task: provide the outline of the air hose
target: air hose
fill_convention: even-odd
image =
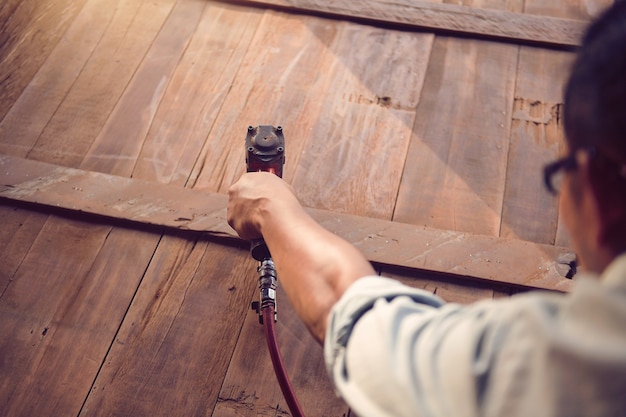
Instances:
[[[278,347],[274,320],[269,319],[264,321],[264,325],[266,340],[276,376],[289,409],[293,417],[304,417],[303,411],[302,411],[286,371],[284,363]],[[274,307],[266,307],[263,311],[264,315],[270,318],[274,316]]]
[[[278,382],[289,409],[293,417],[305,417],[299,404],[286,370],[286,368],[278,347],[275,324],[276,318],[276,291],[277,277],[275,267],[273,261],[270,257],[267,257],[260,262],[258,269],[259,276],[260,302],[253,302],[252,306],[259,314],[259,320],[264,326],[265,334],[268,348]]]

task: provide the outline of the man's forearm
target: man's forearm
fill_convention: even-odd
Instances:
[[[299,202],[290,186],[275,175],[265,172],[246,173],[229,190],[228,222],[243,239],[254,239],[263,236],[269,248],[275,263],[281,284],[299,316],[317,340],[323,342],[328,314],[335,303],[352,283],[363,276],[374,274],[373,268],[360,252],[347,242],[323,228],[309,216]]]
[[[269,248],[277,268],[279,279],[297,313],[317,340],[323,342],[328,314],[335,303],[352,283],[363,276],[375,274],[373,268],[358,250],[342,239],[328,231],[318,224],[299,205],[286,210],[270,207],[264,213],[261,223],[261,231]]]

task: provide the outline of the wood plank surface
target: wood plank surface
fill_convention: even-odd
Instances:
[[[210,412],[218,396],[220,383],[225,374],[229,358],[224,352],[232,351],[242,319],[242,313],[233,312],[223,304],[229,300],[214,289],[229,282],[225,270],[235,274],[237,269],[227,266],[224,258],[232,259],[233,264],[245,266],[242,257],[246,254],[222,254],[220,247],[207,248],[205,243],[197,247],[170,237],[164,238],[158,245],[138,236],[131,236],[135,245],[149,245],[155,250],[146,279],[147,283],[143,281],[120,328],[121,336],[131,333],[130,349],[124,345],[114,345],[83,409],[83,413],[107,415],[111,414],[170,415],[177,413],[196,415]],[[129,174],[135,165],[135,159],[143,148],[143,139],[152,121],[152,116],[134,121],[129,118],[124,108],[154,109],[153,116],[162,98],[148,93],[162,90],[162,81],[173,77],[173,68],[167,63],[177,63],[181,58],[170,54],[186,50],[187,38],[192,32],[177,30],[176,18],[182,18],[189,25],[191,16],[200,21],[203,16],[212,21],[215,15],[201,13],[208,3],[199,1],[177,3],[151,49],[158,63],[163,56],[171,57],[162,67],[153,63],[146,57],[137,72],[137,83],[130,83],[129,103],[120,102],[103,130],[90,151],[95,157],[84,162],[99,167]],[[125,144],[121,149],[115,139],[118,126],[134,126],[136,139],[132,145]],[[129,401],[126,388],[129,380],[141,387],[142,401]],[[145,318],[146,311],[150,311],[149,321],[142,321],[138,339],[133,337],[136,316]],[[255,282],[247,279],[248,291],[243,287],[241,293],[246,301]],[[241,311],[247,309],[247,303],[234,301],[229,305]],[[157,149],[170,146],[173,137],[155,147],[149,144],[148,148]],[[162,113],[164,126],[178,120]],[[210,31],[213,37],[220,36],[221,32],[218,25]],[[195,148],[187,148],[181,155],[188,158]],[[171,279],[177,280],[172,291],[161,292],[170,286]],[[171,160],[164,168],[171,171],[175,161]],[[180,337],[188,334],[191,328],[195,329],[194,337]],[[144,173],[146,179],[155,180],[150,171]],[[157,75],[161,68],[167,69],[162,78]],[[207,321],[207,317],[222,316],[219,320]],[[212,296],[204,296],[202,288],[212,292]],[[188,279],[195,279],[200,287],[196,288]],[[227,291],[234,292],[237,286],[229,285]],[[172,46],[172,38],[181,41]],[[162,297],[161,301],[153,306],[154,300]],[[191,311],[191,317],[186,317],[185,310]],[[176,275],[179,268],[184,277]],[[197,271],[198,277],[188,274]],[[155,354],[146,356],[146,350]],[[138,105],[136,100],[143,97]],[[101,157],[109,154],[112,158]]]
[[[64,35],[66,30],[85,3],[85,0],[58,0],[53,3],[33,0],[4,0],[0,5],[0,75],[0,120],[3,119],[13,104],[27,86],[39,68]]]
[[[295,186],[303,203],[316,207],[362,214],[389,219],[400,176],[400,170],[425,69],[432,36],[395,32],[348,23],[332,24],[323,19],[291,16],[273,12],[266,15],[258,35],[251,45],[251,64],[243,67],[237,77],[234,97],[246,97],[245,107],[235,120],[228,112],[216,124],[218,138],[222,126],[248,126],[247,119],[282,125],[288,145],[285,178]],[[310,413],[321,415],[344,415],[348,409],[343,402],[329,395],[332,391],[324,369],[321,350],[307,334],[305,344],[299,338],[307,333],[295,319],[291,324],[280,320],[278,331],[285,358],[296,379],[294,383],[303,407]],[[238,345],[214,415],[280,415],[286,407],[276,383],[266,383],[259,387],[259,381],[272,380],[273,370],[269,361],[258,359],[252,376],[242,370],[255,354],[256,345]],[[223,159],[216,161],[212,155],[203,166],[227,163],[226,178],[200,174],[195,186],[222,191],[243,172],[243,134],[227,142],[230,146],[227,152],[221,151],[223,144],[212,150]],[[242,337],[261,332],[254,319],[244,322]],[[247,395],[253,392],[263,393],[257,396]],[[223,131],[230,138],[230,131]]]
[[[571,54],[558,51],[550,51],[527,47],[523,47],[520,51],[514,106],[513,111],[509,154],[507,168],[507,180],[502,215],[502,221],[500,235],[504,237],[515,238],[554,245],[558,218],[558,199],[549,194],[543,183],[543,166],[565,153],[562,120],[562,102],[561,93],[564,77],[558,83],[555,74],[565,74],[567,65],[571,60]]]
[[[333,54],[322,66],[330,70],[328,90],[318,98],[322,105],[315,128],[308,132],[306,146],[299,159],[292,183],[304,205],[320,209],[388,220],[392,218],[395,199],[400,185],[402,170],[415,116],[415,110],[421,93],[433,39],[432,35],[392,31],[345,23],[330,48]]]
[[[278,416],[289,415],[289,411],[275,376],[264,335],[263,326],[259,324],[257,315],[253,310],[248,310],[240,337],[228,370],[213,417]],[[306,415],[344,416],[348,414],[346,404],[336,397],[324,364],[322,347],[313,339],[294,311],[279,283],[277,296],[278,322],[276,323],[278,343],[290,378],[302,409]],[[258,289],[253,296],[253,300],[258,300]]]
[[[0,20],[10,12],[19,20],[8,20],[10,59],[0,60],[0,78],[12,77],[0,100],[0,171],[0,333],[7,336],[0,343],[0,409],[11,415],[283,415],[287,412],[268,357],[261,327],[248,305],[257,298],[255,268],[246,247],[225,223],[226,188],[244,171],[243,140],[249,124],[282,124],[288,141],[286,175],[319,223],[356,245],[386,275],[434,292],[448,301],[466,303],[480,299],[506,296],[522,287],[567,291],[572,283],[556,272],[554,259],[569,249],[498,237],[500,221],[515,234],[530,211],[509,212],[502,200],[506,176],[519,171],[524,159],[506,169],[506,149],[498,149],[497,132],[516,125],[515,98],[537,99],[545,85],[553,92],[549,77],[535,77],[548,60],[530,53],[517,64],[517,46],[442,37],[296,13],[201,0],[37,2],[8,0],[0,6]],[[547,21],[577,27],[588,15],[583,13],[556,21],[518,15],[522,1],[465,1],[463,6],[384,1],[361,3],[275,0],[294,12],[304,4],[362,9],[396,21],[417,10],[437,24],[458,25],[460,34],[473,19],[488,19],[473,31],[497,32],[501,16],[522,17],[522,32],[538,34]],[[334,396],[323,365],[322,350],[307,333],[280,290],[278,339],[300,400],[309,415],[350,415],[347,405]],[[449,144],[448,153],[437,152],[459,194],[456,203],[473,213],[460,218],[455,231],[434,229],[448,215],[410,214],[411,192],[437,184],[437,171],[415,145],[424,146],[423,137],[432,137],[427,152]],[[445,188],[431,199],[446,211],[457,196]],[[519,135],[509,163],[522,155],[527,136]],[[402,181],[402,162],[410,145],[417,159],[407,162]],[[155,224],[157,228],[133,227],[116,219]],[[391,222],[395,208],[398,221],[403,211],[412,224]],[[393,204],[398,193],[406,193],[398,207]],[[515,81],[515,72],[526,71],[526,78]],[[494,166],[481,166],[488,158],[497,160]],[[421,194],[419,204],[430,204],[429,197]]]
[[[33,237],[37,235],[45,223],[47,216],[25,209],[21,209],[6,205],[0,205],[0,223],[2,226],[0,229],[0,254],[0,299],[12,281],[14,280],[16,272],[23,262],[33,243]]]
[[[91,413],[93,403],[96,410],[112,410],[123,414],[127,412],[155,415],[171,415],[172,411],[188,410],[190,414],[200,414],[200,407],[207,407],[207,412],[216,398],[219,382],[223,376],[220,365],[215,357],[205,366],[211,366],[211,373],[204,372],[201,382],[191,376],[203,369],[197,367],[197,361],[188,361],[187,357],[212,351],[221,356],[223,366],[229,357],[222,354],[231,350],[234,346],[219,342],[219,333],[226,331],[231,338],[238,334],[236,321],[241,318],[242,314],[231,314],[227,311],[223,318],[224,310],[218,305],[208,305],[203,314],[193,314],[202,324],[202,337],[182,339],[171,331],[172,343],[176,344],[177,356],[181,360],[176,362],[159,354],[145,359],[126,362],[125,358],[134,354],[144,357],[143,343],[135,342],[131,351],[115,345],[112,350],[110,362],[108,361],[95,384],[107,387],[102,391],[91,395],[85,406],[85,410]],[[137,375],[143,382],[142,400],[138,404],[105,400],[120,397],[114,393],[125,391],[127,381],[121,374]],[[143,300],[152,300],[152,295],[150,285],[142,285],[138,292],[138,297],[132,304],[128,319],[122,325],[122,332],[133,325],[131,321],[133,314],[143,314],[147,308]],[[170,241],[165,237],[155,254],[152,265],[165,256],[185,250],[177,245],[165,245]],[[156,343],[165,337],[165,343],[169,340],[170,332],[163,334],[164,329],[149,333],[145,343]],[[200,383],[206,387],[208,397],[188,398],[191,396],[180,397],[181,392],[200,391],[195,388]],[[157,383],[147,383],[147,379],[158,381],[160,377],[165,378],[178,385],[176,390],[165,389]],[[181,309],[185,308],[178,299],[171,297],[164,295],[163,305]],[[219,261],[214,249],[206,252],[206,264],[210,266]],[[219,315],[222,319],[213,323],[207,323],[204,317]],[[159,309],[150,321],[156,321],[168,312]],[[204,171],[219,170],[220,166],[207,165]],[[241,255],[248,259],[248,254],[239,252],[239,257],[231,261],[241,263]],[[185,326],[189,319],[182,316],[181,321]],[[211,307],[221,310],[210,315]],[[216,36],[220,34],[219,27],[213,29]],[[271,364],[267,361],[264,365],[271,371]],[[247,280],[249,285],[254,286],[254,280]],[[205,339],[210,345],[203,348]],[[150,372],[155,366],[159,366],[154,373]],[[327,379],[318,379],[328,385]],[[162,269],[158,273],[163,281]],[[225,273],[221,273],[221,279],[226,278]],[[262,404],[269,399],[261,398]],[[193,265],[193,260],[185,263]],[[245,302],[243,308],[249,305]],[[186,326],[184,334],[188,333]],[[327,408],[328,401],[324,401]],[[227,271],[233,273],[231,268]]]
[[[510,125],[518,47],[507,45],[442,37],[435,40],[423,93],[420,98],[411,144],[408,151],[394,216],[396,221],[445,229],[496,236],[499,232],[502,198],[505,182],[508,147],[507,139]]]
[[[77,18],[72,21],[63,37],[49,55],[43,67],[30,68],[26,66],[25,71],[33,71],[38,70],[31,81],[0,123],[0,152],[18,156],[27,156],[74,84],[114,17],[115,5],[106,0],[88,0]],[[3,72],[20,73],[13,68],[7,67]],[[41,41],[42,48],[48,43]],[[27,49],[24,53],[33,53]],[[80,41],[80,47],[75,46]],[[57,10],[56,6],[50,10]]]
[[[256,5],[262,7],[274,7],[289,11],[308,12],[336,17],[352,19],[358,18],[370,22],[392,24],[419,30],[432,30],[459,35],[480,36],[500,41],[528,43],[540,45],[544,47],[573,47],[579,44],[585,22],[574,20],[524,14],[503,10],[498,10],[454,4],[443,4],[435,2],[404,0],[370,0],[366,2],[314,0],[241,0],[240,3]]]
[[[120,333],[129,335],[131,343],[113,346],[107,362],[95,383],[96,387],[102,387],[92,392],[85,406],[85,412],[106,414],[114,412],[149,415],[171,415],[175,412],[196,415],[210,414],[216,401],[234,345],[255,280],[244,277],[254,270],[246,252],[223,252],[222,248],[211,245],[207,250],[207,242],[191,247],[188,242],[165,236],[155,253],[150,267],[155,271],[147,276],[130,308],[127,319],[123,322]],[[210,116],[216,112],[207,105],[196,106],[193,99],[183,106],[176,103],[187,93],[201,102],[215,99],[201,96],[202,90],[191,92],[201,85],[224,84],[211,88],[226,90],[230,84],[229,73],[235,73],[242,55],[238,53],[221,63],[231,67],[222,68],[218,65],[207,65],[215,57],[210,50],[202,52],[203,47],[212,45],[218,49],[223,41],[230,54],[241,42],[245,51],[252,32],[258,23],[257,13],[250,15],[239,10],[226,8],[213,8],[209,6],[200,20],[199,27],[172,79],[173,88],[168,88],[163,99],[164,108],[175,111],[158,111],[153,125],[158,127],[159,131],[151,131],[140,155],[139,164],[147,162],[145,155],[158,155],[158,170],[141,168],[135,170],[132,176],[158,181],[169,180],[175,184],[183,185],[189,176],[200,141],[206,136],[206,128],[212,124]],[[192,279],[219,287],[230,281],[229,291],[236,291],[241,300],[230,304],[237,312],[224,308],[225,297],[220,293],[211,293],[204,301],[202,289],[196,301],[186,306],[187,297],[180,298],[180,292],[162,290],[173,285],[190,283]],[[189,145],[177,150],[179,158],[169,157],[171,145],[176,136],[181,114],[201,122],[187,128],[190,139]],[[128,401],[126,386],[129,382],[127,375],[143,387],[143,401]],[[153,316],[141,326],[153,329],[134,337],[137,330],[135,318],[145,315],[146,310]],[[227,259],[244,269],[237,277],[241,285],[234,286],[228,276],[236,273],[236,268],[225,269]],[[160,346],[173,346],[148,357],[144,356],[144,349]],[[225,25],[240,27],[242,31],[234,31],[229,39],[224,39]],[[194,320],[199,320],[195,326],[196,337],[187,337],[189,324],[194,326]],[[195,70],[205,67],[201,80],[194,74]],[[188,88],[182,91],[175,89],[180,81]],[[179,164],[179,160],[187,161],[187,171]],[[153,326],[164,321],[173,324],[169,326]],[[142,359],[127,361],[129,355],[135,355]],[[192,321],[183,311],[192,309]],[[181,334],[168,329],[181,327]],[[199,355],[197,361],[188,361],[195,355]],[[155,297],[160,298],[158,305],[153,305]],[[215,302],[211,302],[211,297],[221,297]],[[206,317],[220,317],[209,322]],[[181,311],[180,315],[172,316],[176,310]],[[177,361],[172,359],[173,353],[178,357]],[[154,137],[167,133],[171,136]],[[194,267],[199,275],[195,276]]]
[[[206,3],[200,0],[191,0],[184,2],[176,3],[141,61],[140,65],[133,75],[123,94],[99,134],[92,143],[86,156],[81,163],[81,168],[93,171],[99,171],[117,175],[130,176],[143,146],[145,138],[170,80],[193,34]],[[138,10],[139,14],[150,11]],[[150,20],[150,26],[155,25]]]
[[[29,158],[47,161],[67,166],[79,166],[116,105],[173,7],[173,0],[140,1],[127,2],[119,0],[117,4],[109,2],[101,3],[96,11],[110,9],[114,12],[102,38],[75,80],[28,154]],[[85,17],[88,21],[99,20],[99,15]],[[72,138],[71,146],[67,146],[67,138]]]
[[[69,9],[80,7],[81,2],[72,2],[72,8],[68,9],[65,2],[57,2],[53,5],[25,1],[21,2],[4,2],[2,8],[2,20],[6,42],[2,50],[7,56],[0,64],[1,73],[7,82],[2,84],[3,98],[7,104],[14,101],[12,95],[22,88],[17,85],[27,80],[18,81],[16,77],[37,74],[0,124],[0,151],[26,156],[40,132],[41,120],[47,121],[45,114],[52,113],[66,93],[66,89],[73,79],[65,79],[60,76],[66,72],[72,74],[77,70],[72,66],[78,62],[71,57],[84,57],[71,41],[82,38],[87,48],[89,44],[89,31],[85,30],[92,22],[91,4],[81,10],[77,18],[72,22]],[[39,232],[45,223],[47,216],[10,207],[1,207],[4,215],[2,230],[12,232],[0,234],[0,262],[3,288],[7,286],[14,278],[17,269],[22,263]],[[62,34],[62,38],[41,68],[42,60]],[[64,35],[59,24],[70,26]],[[98,33],[98,25],[92,25],[93,32]],[[45,116],[40,120],[40,111]],[[101,15],[106,19],[106,13]]]
[[[355,245],[373,262],[442,272],[517,285],[563,290],[568,289],[570,281],[559,277],[552,267],[555,259],[568,249],[517,240],[436,229],[315,209],[310,209],[311,216],[322,225]],[[188,230],[235,240],[236,235],[225,221],[226,196],[222,195],[104,174],[73,169],[7,156],[0,156],[0,168],[4,181],[0,188],[0,197],[8,199],[45,205],[182,230]]]
[[[398,280],[404,284],[415,288],[419,288],[434,293],[448,303],[469,304],[483,300],[504,297],[508,297],[517,290],[507,286],[496,286],[492,284],[469,283],[453,277],[438,276],[427,272],[419,273],[412,273],[391,267],[382,268],[381,276],[392,278]]]
[[[182,241],[170,238],[160,246],[160,257],[151,263],[137,295],[120,331],[104,366],[82,411],[82,415],[139,415],[144,416],[211,415],[233,350],[238,339],[241,325],[254,287],[254,260],[242,251],[231,247],[205,242]]]
[[[47,222],[0,299],[0,330],[4,336],[0,344],[2,374],[13,377],[0,379],[0,406],[5,414],[13,416],[52,415],[77,415],[111,342],[111,338],[124,315],[129,298],[135,293],[137,283],[132,280],[115,278],[141,275],[152,254],[145,246],[111,246],[106,240],[130,232],[120,229],[107,236],[108,226],[97,226],[59,219]],[[112,255],[119,259],[128,256],[136,261],[132,265],[110,262]],[[54,257],[49,256],[50,244],[54,245]]]
[[[58,330],[47,337],[50,342],[42,344],[37,356],[19,356],[15,364],[24,370],[23,382],[14,394],[9,387],[0,396],[14,415],[38,415],[50,412],[57,415],[77,415],[88,393],[153,253],[160,236],[131,230],[113,230],[109,225],[95,228],[93,224],[74,224],[77,230],[73,235],[58,232],[68,223],[66,219],[49,218],[34,241],[47,242],[45,250],[33,244],[4,294],[0,303],[9,309],[5,315],[32,317],[40,321],[53,317]],[[142,58],[141,48],[149,49],[174,3],[124,4],[117,8],[109,2],[99,7],[111,7],[115,11],[103,37],[66,95],[58,94],[63,100],[45,127],[56,126],[64,131],[63,136],[46,142],[46,128],[38,138],[36,157],[71,164],[81,162],[101,126],[96,121],[106,120],[125,87],[124,79],[129,80]],[[62,300],[61,304],[38,302],[38,309],[24,308],[24,293],[12,290],[40,277],[45,277],[52,283],[47,287],[31,286],[31,299]],[[76,246],[89,248],[86,238],[108,242],[100,250],[89,252],[75,250],[62,253],[56,249],[66,240]],[[16,337],[4,352],[9,357],[24,349],[23,340]],[[44,79],[58,70],[52,61],[51,66],[44,65],[39,72]],[[91,22],[100,15],[84,12],[77,17],[77,21]],[[16,116],[15,120],[28,120],[29,108],[22,108],[22,114]],[[17,322],[14,334],[27,328],[28,323]],[[51,244],[58,256],[47,257]],[[64,311],[80,311],[76,319]],[[52,266],[63,272],[53,275],[49,273]],[[124,59],[111,60],[117,50]],[[89,297],[74,297],[83,289]],[[86,273],[79,263],[93,266]],[[129,57],[123,56],[130,51],[139,56]],[[75,360],[84,357],[90,364]],[[144,12],[144,18],[134,18],[139,13]],[[49,258],[46,264],[36,260]],[[43,357],[46,364],[39,365]]]

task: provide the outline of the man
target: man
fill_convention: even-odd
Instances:
[[[585,273],[579,273],[570,294],[527,293],[502,300],[491,300],[464,307],[445,303],[433,295],[376,275],[367,260],[352,246],[316,224],[302,208],[289,186],[276,176],[265,173],[246,174],[230,189],[229,222],[244,240],[264,236],[274,258],[282,284],[295,309],[316,339],[325,344],[325,355],[330,374],[339,392],[359,416],[626,416],[626,1],[613,6],[589,28],[567,86],[564,107],[568,155],[545,168],[546,186],[561,195],[561,214],[571,233],[571,239]]]

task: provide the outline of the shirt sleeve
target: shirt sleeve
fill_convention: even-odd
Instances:
[[[391,279],[375,276],[363,278],[351,285],[330,313],[324,349],[326,366],[330,376],[339,394],[346,399],[358,415],[369,416],[382,416],[397,415],[387,413],[385,404],[377,404],[379,398],[386,398],[382,391],[378,391],[375,399],[368,394],[369,385],[363,390],[360,386],[363,381],[353,375],[348,375],[347,362],[348,340],[353,345],[372,347],[371,343],[386,345],[393,340],[380,340],[376,334],[376,340],[362,340],[363,336],[359,334],[355,337],[355,326],[363,321],[362,318],[376,307],[377,313],[381,311],[382,303],[389,303],[393,302],[396,307],[400,304],[410,306],[411,312],[419,314],[425,314],[436,310],[445,304],[443,300],[431,293],[423,290],[411,288]],[[376,378],[379,381],[387,378],[386,372],[390,370],[386,365],[387,361],[380,357],[380,362],[376,366],[376,373],[381,367],[385,372]],[[358,349],[353,348],[351,355],[360,357]],[[371,351],[381,350],[376,348]]]
[[[544,367],[538,334],[547,334],[557,310],[551,298],[521,298],[516,301],[489,300],[466,307],[456,304],[446,304],[433,294],[406,286],[394,280],[380,277],[365,277],[354,283],[341,298],[330,313],[325,342],[325,358],[328,371],[339,393],[360,417],[415,416],[476,416],[497,410],[505,414],[510,404],[498,404],[499,398],[541,398],[542,382],[533,372]],[[536,393],[526,392],[511,396],[521,389],[533,389]],[[485,402],[490,411],[486,413]]]

